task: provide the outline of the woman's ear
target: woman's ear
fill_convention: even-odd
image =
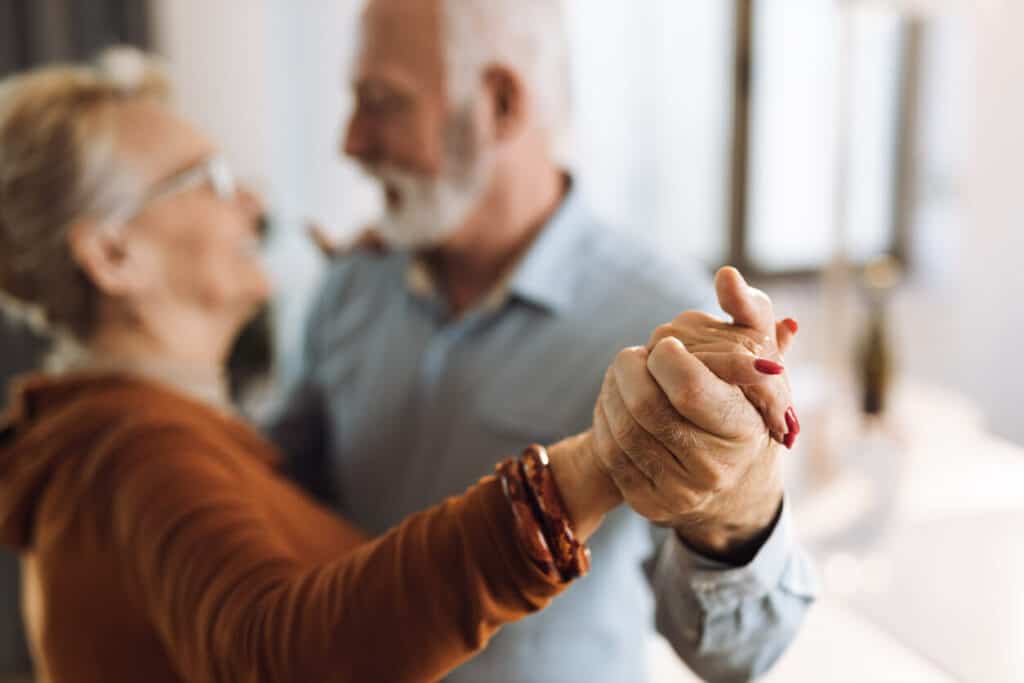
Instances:
[[[529,116],[529,103],[525,84],[519,75],[512,70],[502,66],[495,65],[488,68],[484,75],[484,83],[488,98],[495,137],[497,141],[505,141],[516,137],[526,128]]]
[[[139,279],[128,259],[120,235],[107,226],[91,220],[83,220],[73,224],[68,233],[69,246],[74,260],[98,289],[107,296],[122,296],[138,288]]]

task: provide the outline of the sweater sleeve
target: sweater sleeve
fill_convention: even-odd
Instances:
[[[183,679],[199,682],[354,681],[434,681],[481,649],[500,626],[544,607],[560,591],[531,564],[517,542],[513,520],[498,483],[492,476],[439,506],[410,517],[389,533],[359,546],[333,562],[318,566],[295,557],[268,519],[259,501],[238,488],[238,477],[229,464],[200,452],[196,438],[178,434],[149,438],[125,447],[134,453],[118,466],[112,503],[114,546],[121,566]]]

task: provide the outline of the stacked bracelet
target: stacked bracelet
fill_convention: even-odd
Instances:
[[[533,511],[525,484],[523,480],[518,462],[514,459],[508,459],[497,466],[497,473],[502,485],[503,491],[512,511],[518,538],[520,543],[535,566],[548,577],[562,579],[556,568],[554,559],[546,540],[544,532]]]
[[[590,550],[575,538],[572,526],[572,522],[554,478],[547,452],[542,446],[534,444],[528,447],[521,456],[520,463],[526,483],[532,495],[532,500],[546,530],[546,540],[553,553],[556,566],[566,582],[587,574],[590,567]]]
[[[590,550],[575,538],[570,518],[554,478],[546,450],[542,446],[532,445],[526,449],[519,460],[509,459],[497,467],[506,497],[512,509],[520,539],[532,561],[547,575],[557,574],[561,581],[568,582],[588,573],[590,566]]]

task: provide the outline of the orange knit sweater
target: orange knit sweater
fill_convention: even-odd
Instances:
[[[411,518],[375,540],[319,507],[274,472],[275,450],[248,426],[156,384],[122,374],[29,378],[14,394],[13,410],[0,427],[0,541],[22,553],[25,572],[24,610],[40,680],[52,682],[296,682],[347,681],[373,683],[435,680],[480,649],[501,625],[544,607],[561,590],[533,567],[517,543],[514,524],[498,483],[490,476],[462,495]]]

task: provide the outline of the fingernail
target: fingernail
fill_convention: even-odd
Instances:
[[[757,359],[754,364],[756,370],[764,374],[771,375],[781,375],[785,370],[784,366],[774,361],[766,359]]]
[[[785,415],[787,426],[791,433],[795,435],[800,433],[801,429],[800,423],[794,408],[793,407],[789,407],[786,412],[786,417]]]
[[[796,335],[799,331],[799,326],[798,322],[794,319],[790,318],[785,318],[782,322],[793,335]]]
[[[797,433],[795,431],[791,431],[785,436],[783,444],[788,450],[792,450],[795,443],[797,437]]]

